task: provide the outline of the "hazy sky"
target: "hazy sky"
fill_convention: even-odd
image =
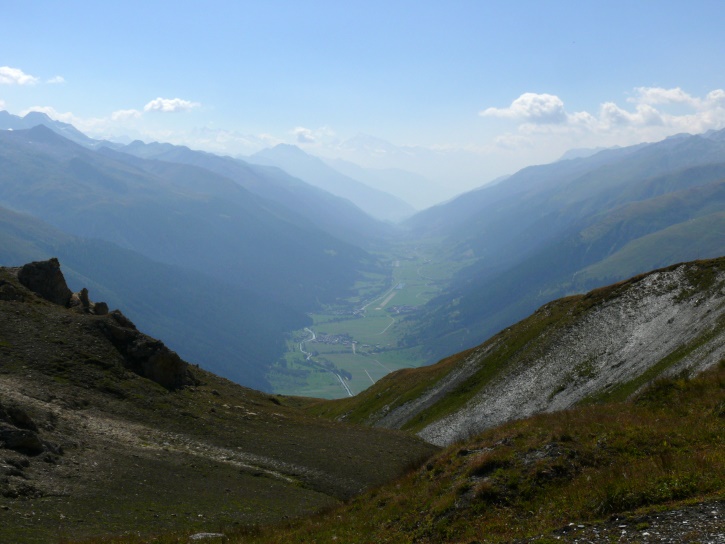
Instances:
[[[678,132],[696,132],[725,127],[725,8],[723,0],[523,2],[465,1],[193,1],[109,2],[4,0],[0,6],[0,107],[18,115],[37,108],[94,136],[119,136],[166,141],[229,154],[246,154],[279,142],[295,143],[314,154],[345,157],[372,166],[399,166],[422,171],[458,192],[530,164],[553,161],[569,148],[620,145],[656,140]]]

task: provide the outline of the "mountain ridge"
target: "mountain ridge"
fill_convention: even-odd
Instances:
[[[193,150],[186,147],[159,143],[146,144],[136,141],[118,150],[142,158],[182,163],[204,168],[234,181],[251,192],[267,199],[278,203],[301,215],[329,234],[336,236],[347,242],[362,245],[379,243],[379,239],[390,236],[389,226],[370,217],[352,203],[296,178],[275,167],[252,164],[241,160]]]
[[[421,212],[406,223],[416,237],[443,237],[444,259],[467,261],[440,296],[430,301],[410,328],[405,345],[423,344],[433,360],[473,345],[529,314],[548,300],[595,287],[676,262],[722,255],[725,251],[725,240],[714,235],[721,227],[720,212],[725,210],[725,201],[720,190],[725,171],[722,154],[725,150],[719,134],[684,136],[651,144],[603,151],[591,157],[526,168],[494,186],[482,188],[449,203]],[[599,261],[610,259],[605,276],[590,273]],[[626,246],[633,248],[639,238],[640,255],[630,250],[613,257]],[[655,243],[663,235],[677,241],[673,246]],[[700,237],[699,232],[707,233],[708,223],[714,234]],[[699,230],[687,222],[700,222]]]
[[[0,194],[4,252],[14,263],[60,255],[72,260],[75,270],[92,268],[105,287],[116,294],[103,294],[120,302],[125,296],[140,315],[133,317],[168,337],[186,356],[197,356],[210,349],[215,371],[261,389],[270,389],[264,372],[284,351],[284,332],[308,325],[306,312],[320,303],[344,294],[360,272],[377,266],[375,259],[359,247],[343,242],[272,201],[256,196],[227,178],[197,167],[142,159],[107,149],[87,150],[40,125],[30,130],[0,131]],[[159,289],[145,288],[147,301],[133,288],[128,278],[142,278],[144,266],[152,274],[143,281]],[[42,217],[45,228],[11,211]],[[201,316],[219,307],[220,313],[201,324]],[[183,286],[190,295],[163,297]],[[242,327],[235,332],[233,322],[223,323],[225,312]],[[161,277],[167,278],[165,285],[158,286]]]
[[[359,181],[341,173],[325,163],[322,159],[309,155],[297,146],[286,144],[278,144],[277,146],[260,151],[247,158],[251,162],[271,166],[277,166],[307,182],[338,196],[345,198],[351,201],[370,215],[379,219],[393,222],[397,222],[413,214],[415,210],[411,205],[388,193],[371,187]]]

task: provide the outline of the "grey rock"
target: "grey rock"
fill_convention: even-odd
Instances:
[[[41,453],[45,450],[43,442],[35,432],[24,429],[18,429],[14,427],[4,425],[0,427],[0,444],[5,448],[17,451],[31,455],[35,455]]]
[[[115,310],[109,314],[108,319],[99,320],[97,325],[103,333],[114,345],[124,357],[126,367],[139,375],[152,380],[170,390],[177,389],[187,385],[197,384],[191,373],[188,364],[161,342],[138,331],[132,322],[119,311]]]
[[[38,261],[26,264],[18,270],[17,275],[21,284],[43,298],[49,301],[62,306],[68,306],[71,300],[72,292],[68,287],[60,268],[60,264],[57,258],[52,258],[46,261]]]
[[[83,288],[80,292],[73,293],[69,302],[69,306],[79,312],[83,313],[99,315],[107,315],[109,311],[108,305],[104,302],[97,302],[95,303],[90,300],[87,288]]]

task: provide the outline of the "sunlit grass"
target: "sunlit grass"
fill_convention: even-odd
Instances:
[[[632,402],[583,407],[560,413],[541,415],[495,428],[465,442],[453,446],[398,482],[367,494],[325,516],[314,517],[283,528],[269,528],[256,537],[231,538],[230,542],[321,542],[336,539],[347,542],[432,542],[484,540],[491,542],[503,542],[553,531],[572,522],[594,522],[615,514],[644,508],[673,507],[684,502],[725,496],[725,362],[718,368],[692,379],[682,376],[658,381]]]
[[[596,523],[616,514],[675,508],[695,501],[725,499],[725,361],[719,367],[691,379],[684,375],[658,381],[632,401],[584,407],[557,413],[545,414],[503,425],[450,447],[393,483],[366,493],[341,506],[307,518],[280,525],[222,530],[228,543],[351,542],[506,542],[552,532],[571,523]],[[188,532],[149,539],[127,537],[89,542],[187,542]]]

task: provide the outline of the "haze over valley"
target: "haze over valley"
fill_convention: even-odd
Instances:
[[[69,126],[35,113],[23,119],[6,113],[1,137],[4,262],[10,265],[58,256],[67,264],[69,280],[91,285],[113,305],[122,306],[150,333],[163,338],[181,355],[242,384],[269,392],[330,398],[357,394],[394,370],[428,364],[477,344],[553,299],[618,281],[649,270],[688,260],[717,257],[725,252],[723,184],[725,177],[725,137],[721,131],[671,137],[660,142],[600,151],[587,156],[526,168],[498,182],[414,214],[403,201],[346,176],[296,147],[273,147],[261,165],[162,143],[121,145],[89,139]],[[349,198],[333,194],[305,179],[337,183]],[[373,217],[362,209],[380,209],[380,217]],[[29,129],[16,128],[36,121],[43,122]]]

